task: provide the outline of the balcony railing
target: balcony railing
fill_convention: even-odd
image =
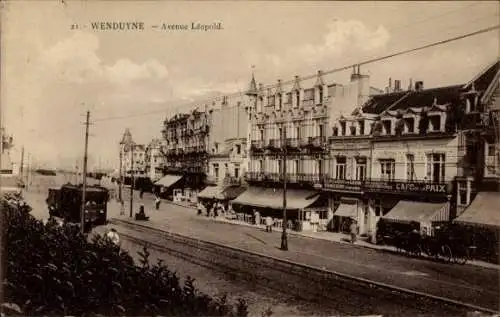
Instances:
[[[280,149],[282,146],[282,140],[280,139],[270,139],[267,147],[270,149]]]
[[[264,149],[265,145],[263,140],[252,140],[251,143],[251,149],[254,150],[262,150]]]
[[[286,146],[289,148],[298,148],[300,143],[298,138],[287,138],[286,141]]]
[[[241,185],[242,181],[241,177],[227,176],[224,179],[224,184],[232,186],[235,185]]]

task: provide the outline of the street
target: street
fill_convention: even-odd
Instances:
[[[145,193],[142,200],[138,198],[138,193],[135,193],[133,213],[137,212],[139,205],[144,204],[147,215],[151,217],[149,221],[142,224],[198,239],[235,247],[325,269],[336,272],[366,279],[424,293],[447,298],[491,309],[498,310],[499,287],[498,282],[499,274],[498,270],[467,265],[463,266],[434,262],[423,259],[410,258],[381,251],[355,247],[343,244],[291,235],[289,237],[289,252],[279,250],[280,232],[268,233],[262,230],[250,227],[233,225],[214,221],[204,216],[196,216],[196,210],[163,202],[159,211],[155,211],[153,195]],[[33,208],[34,215],[43,218],[46,211],[43,192],[27,192],[25,196]],[[108,218],[129,219],[128,191],[124,191],[126,216],[119,216],[119,205],[112,200],[108,205]]]

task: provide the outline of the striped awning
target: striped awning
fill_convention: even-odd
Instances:
[[[358,205],[354,204],[341,203],[334,213],[334,216],[345,217],[347,217],[355,219],[357,218],[357,206]]]
[[[198,198],[210,199],[214,199],[223,200],[224,198],[223,194],[224,188],[225,187],[217,186],[208,186],[200,192],[198,194]]]
[[[500,214],[498,211],[500,203],[500,195],[496,192],[479,192],[468,208],[459,216],[453,222],[467,225],[500,228]]]
[[[155,183],[155,185],[159,185],[165,187],[169,187],[173,185],[177,182],[182,178],[182,176],[176,175],[167,175],[165,176]]]
[[[449,220],[449,203],[433,203],[413,201],[399,201],[394,208],[391,209],[387,215],[381,217],[384,219],[396,222],[410,223],[411,222],[440,222]]]
[[[283,209],[283,189],[277,189],[258,187],[250,187],[244,192],[231,202],[234,204],[247,205],[257,207],[277,209]],[[298,210],[303,209],[311,205],[319,199],[320,195],[315,191],[292,189],[288,189],[286,193],[287,205],[287,209],[292,210]]]

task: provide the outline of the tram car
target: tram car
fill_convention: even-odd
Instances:
[[[50,218],[57,218],[67,223],[72,223],[81,224],[81,209],[83,190],[83,185],[78,185],[66,184],[59,188],[50,188],[48,194],[46,201],[49,211]],[[94,226],[106,224],[107,216],[107,204],[109,197],[109,190],[100,186],[86,186],[84,217],[85,232]]]

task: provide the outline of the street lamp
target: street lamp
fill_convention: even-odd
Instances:
[[[285,141],[286,130],[284,129],[281,135],[281,146],[283,154],[282,174],[283,184],[283,220],[281,240],[281,250],[286,251],[288,250],[287,231],[286,233],[287,225],[287,212],[286,207],[287,209],[286,193],[287,189],[286,182],[287,184],[286,173],[286,169],[287,151]]]

